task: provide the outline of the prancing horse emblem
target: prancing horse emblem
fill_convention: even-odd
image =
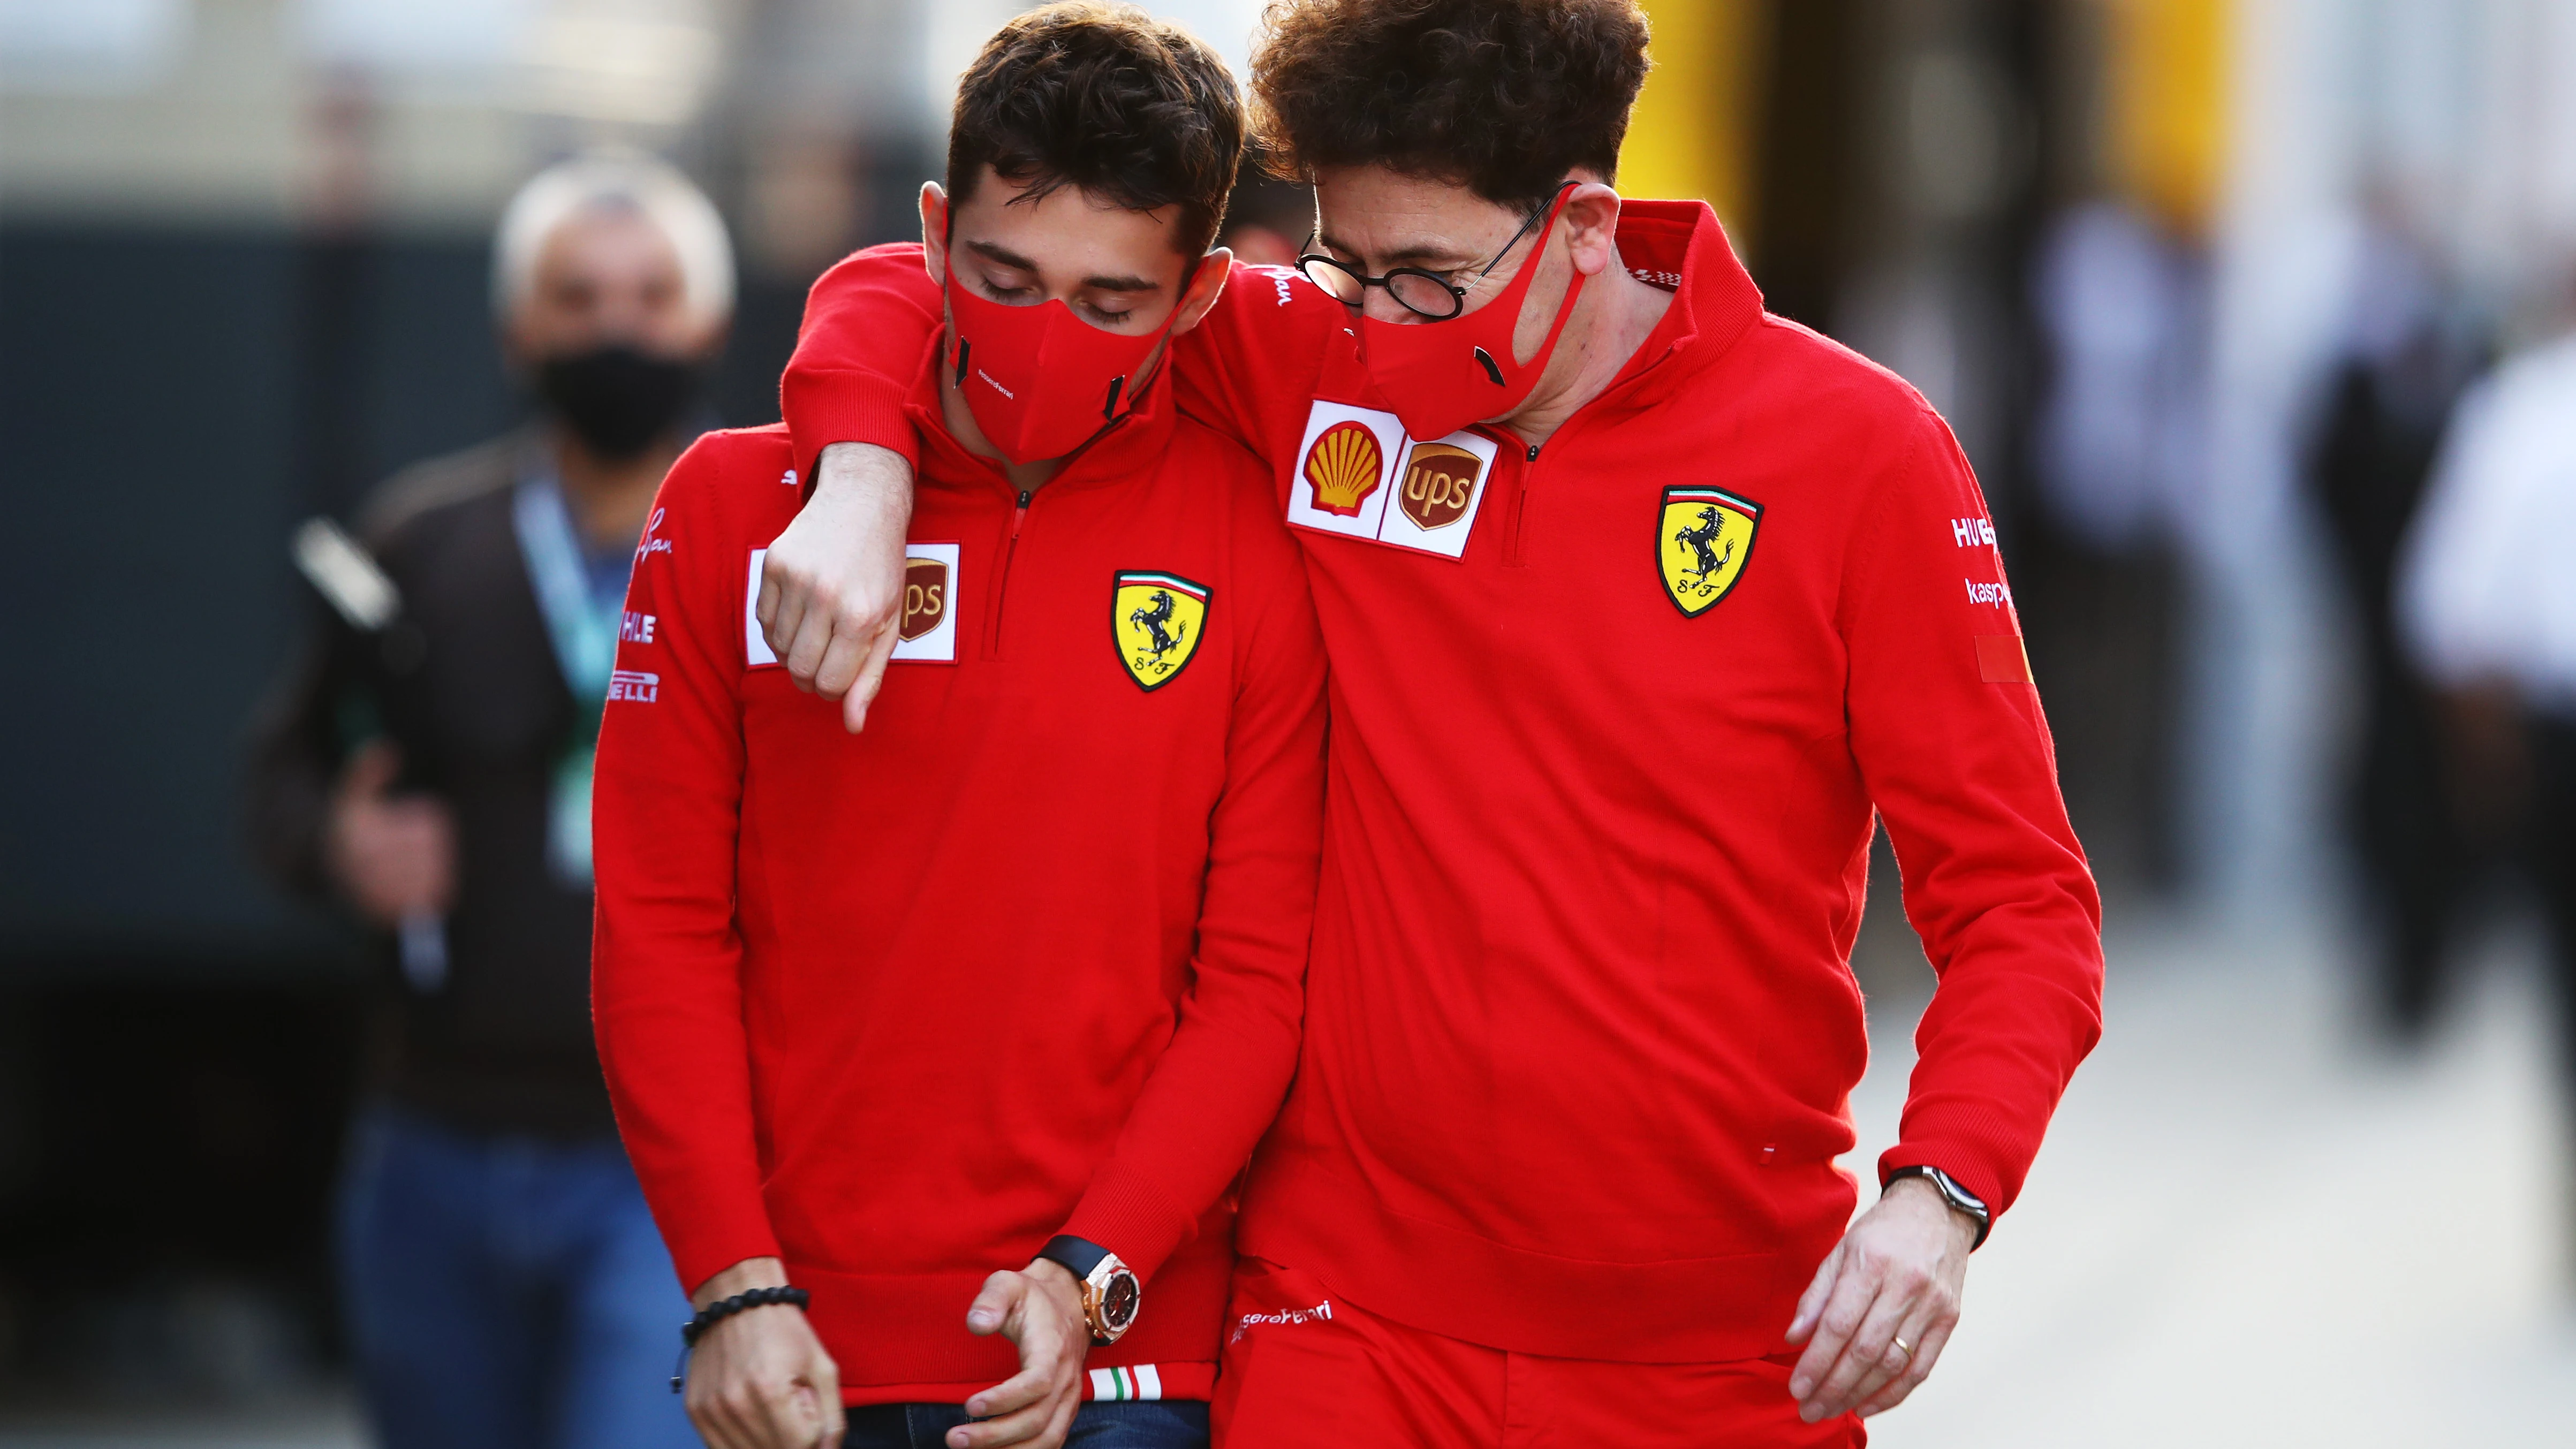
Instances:
[[[1759,504],[1710,486],[1666,487],[1658,517],[1657,558],[1659,575],[1670,598],[1686,617],[1695,617],[1717,603],[1734,587],[1748,564],[1763,509]]]
[[[1140,687],[1151,692],[1177,676],[1195,654],[1204,635],[1211,590],[1176,574],[1158,571],[1119,572],[1113,590],[1113,636],[1122,666]]]

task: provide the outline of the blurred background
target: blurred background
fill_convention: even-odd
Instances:
[[[2576,1409],[2576,1220],[2553,908],[2568,919],[2576,558],[2553,568],[2576,506],[2576,384],[2535,363],[2576,313],[2576,0],[1651,0],[1655,66],[1626,148],[1623,192],[1711,200],[1775,310],[1844,340],[1918,385],[1954,424],[1990,495],[2074,814],[2108,897],[2112,980],[2106,1044],[2078,1079],[2024,1200],[1971,1274],[1966,1324],[1934,1384],[1873,1430],[1883,1444],[2565,1443]],[[912,192],[936,172],[953,80],[1007,0],[0,0],[0,638],[0,1443],[361,1444],[327,1252],[329,1196],[356,1088],[370,981],[354,927],[264,884],[244,842],[244,735],[318,609],[287,560],[299,519],[342,515],[396,468],[491,437],[526,411],[492,337],[490,235],[503,203],[540,166],[602,143],[657,152],[705,187],[734,231],[740,299],[710,400],[724,423],[768,422],[807,284],[847,249],[914,233]],[[1889,1139],[1929,974],[1896,905],[1884,849],[1859,961],[1876,1037],[1857,1165]],[[1258,0],[1160,2],[1243,64]]]

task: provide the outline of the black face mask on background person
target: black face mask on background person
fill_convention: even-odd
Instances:
[[[590,451],[607,461],[622,462],[638,456],[669,431],[694,400],[704,369],[695,361],[650,354],[623,342],[547,358],[536,364],[534,379],[538,396]]]

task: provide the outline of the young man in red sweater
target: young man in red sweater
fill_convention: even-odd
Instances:
[[[1645,63],[1643,18],[1627,0],[1288,0],[1254,60],[1258,123],[1276,158],[1315,182],[1321,223],[1298,273],[1246,271],[1180,351],[1179,404],[1262,450],[1307,565],[1333,670],[1329,808],[1301,1071],[1245,1190],[1240,1275],[1217,1413],[1229,1449],[1319,1445],[1846,1445],[1929,1374],[1956,1319],[1967,1254],[2016,1196],[2062,1087],[2099,1034],[2098,898],[2058,797],[2051,749],[1978,486],[1942,421],[1900,379],[1764,310],[1705,205],[1625,201],[1608,184]],[[1896,842],[1910,915],[1939,974],[1899,1141],[1877,1164],[1881,1198],[1854,1223],[1847,1096],[1866,1058],[1863,1004],[1848,968],[1874,814]],[[884,454],[834,452],[837,469],[771,558],[763,618],[796,672],[838,693],[864,672],[885,502]],[[907,453],[915,442],[882,412],[884,348],[936,316],[908,257],[859,255],[819,282],[783,393],[801,458],[851,440]]]
[[[1231,77],[1203,46],[1137,12],[1076,5],[1021,18],[992,39],[960,87],[945,190],[924,188],[924,244],[947,324],[900,342],[910,381],[889,412],[921,440],[919,489],[905,551],[906,607],[873,731],[851,739],[832,704],[798,692],[750,620],[765,547],[798,510],[800,471],[782,427],[711,435],[672,470],[640,550],[597,764],[595,1015],[602,1059],[628,1149],[699,1314],[686,1403],[718,1449],[800,1446],[1203,1445],[1233,1256],[1233,1189],[1295,1066],[1323,800],[1323,660],[1301,561],[1251,454],[1172,410],[1162,362],[1219,295],[1230,259],[1206,252],[1235,172],[1243,125]]]

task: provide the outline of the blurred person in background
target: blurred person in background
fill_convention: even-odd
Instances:
[[[2400,628],[2413,660],[2437,691],[2454,827],[2470,840],[2501,843],[2518,837],[2547,922],[2557,991],[2562,1062],[2576,1088],[2576,571],[2568,541],[2576,538],[2576,305],[2561,313],[2555,338],[2513,356],[2461,397],[2417,522],[2401,545],[2397,590]]]
[[[697,430],[695,395],[730,323],[734,286],[730,242],[714,206],[675,170],[642,157],[602,155],[568,161],[529,180],[506,210],[495,243],[494,298],[502,350],[539,405],[523,430],[400,473],[364,508],[360,537],[398,594],[397,622],[373,634],[335,620],[291,677],[255,748],[253,825],[268,868],[303,893],[337,898],[379,934],[390,969],[373,1080],[341,1186],[339,1255],[362,1391],[387,1446],[685,1445],[696,1439],[664,1381],[686,1303],[617,1136],[590,1029],[590,770],[633,561],[657,545],[646,518],[661,477]]]
[[[2337,566],[2362,630],[2365,714],[2359,751],[2349,768],[2344,818],[2365,883],[2365,905],[2377,938],[2377,1005],[2385,1028],[2401,1042],[2421,1038],[2440,1004],[2446,938],[2482,856],[2493,853],[2462,828],[2445,793],[2435,694],[2400,642],[2394,593],[2400,545],[2422,502],[2448,420],[2478,358],[2446,304],[2442,280],[2391,204],[2374,205],[2363,234],[2340,362],[2307,462],[2306,483],[2326,522]]]
[[[2206,467],[2207,276],[2194,247],[2143,209],[2099,199],[2055,217],[2041,238],[2030,286],[2033,313],[2047,342],[2049,369],[2033,422],[2032,459],[2038,506],[2021,570],[2031,596],[2048,600],[2051,608],[2030,620],[2034,671],[2049,680],[2063,785],[2095,870],[2108,881],[2153,887],[2170,883],[2176,868],[2172,837],[2174,683],[2181,575],[2174,539]]]

